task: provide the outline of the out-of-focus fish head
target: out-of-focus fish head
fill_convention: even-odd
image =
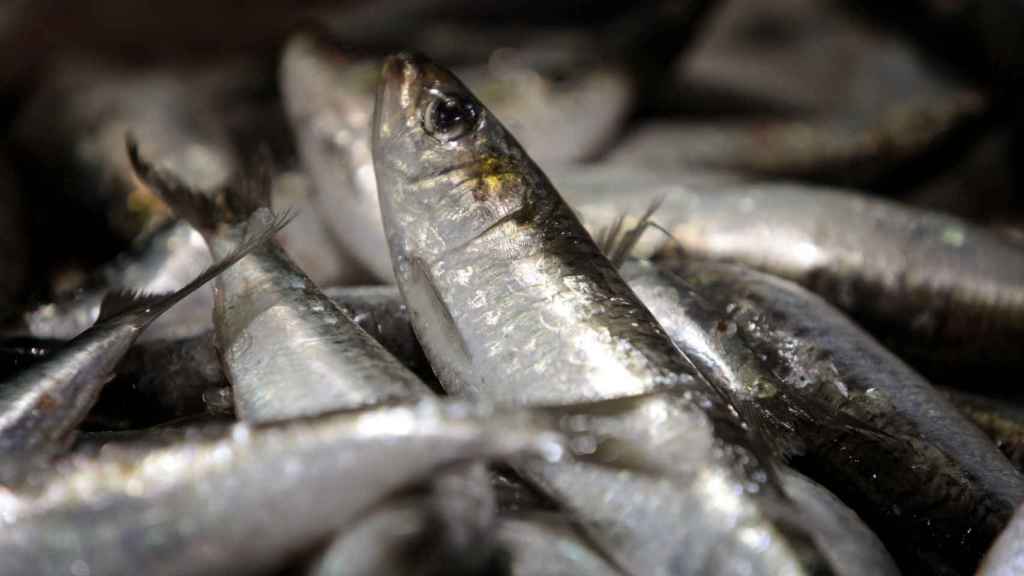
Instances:
[[[377,79],[378,65],[375,60],[360,59],[332,44],[328,39],[308,34],[298,34],[290,40],[283,55],[280,72],[284,104],[304,154],[316,170],[329,171],[334,175],[333,181],[346,182],[361,163],[370,166],[369,136],[374,88]],[[372,173],[363,187],[356,182],[354,193],[361,193],[367,189],[376,194]]]
[[[530,204],[527,192],[538,187],[535,180],[543,177],[516,141],[504,127],[453,74],[418,55],[401,54],[390,58],[384,65],[377,95],[373,136],[373,153],[382,213],[397,272],[401,270],[403,258],[419,258],[429,262],[480,237],[501,225],[525,215]]]

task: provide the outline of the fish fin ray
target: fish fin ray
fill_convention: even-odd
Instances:
[[[154,320],[168,309],[233,265],[252,251],[269,240],[293,219],[294,214],[288,210],[279,214],[273,215],[269,222],[261,224],[257,230],[247,230],[246,236],[242,239],[231,253],[208,267],[187,284],[178,290],[163,294],[144,294],[121,291],[109,292],[103,300],[99,317],[95,325],[125,321],[137,321],[143,326]]]
[[[167,203],[175,213],[199,230],[211,230],[223,223],[232,224],[246,221],[257,210],[270,207],[270,195],[273,172],[273,163],[268,150],[260,146],[256,159],[247,170],[236,176],[232,182],[215,190],[198,190],[184,182],[175,174],[154,164],[140,152],[137,137],[130,133],[126,137],[127,153],[136,177]]]

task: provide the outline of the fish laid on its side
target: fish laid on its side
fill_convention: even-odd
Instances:
[[[560,406],[609,401],[608,432],[627,434],[631,440],[608,451],[599,446],[578,445],[577,452],[669,471],[664,475],[605,469],[586,464],[521,466],[527,477],[566,506],[593,537],[627,571],[646,574],[734,573],[742,569],[758,572],[862,574],[896,573],[882,547],[864,547],[852,561],[835,561],[815,522],[783,495],[769,462],[760,457],[758,433],[747,429],[718,391],[701,379],[603,255],[546,178],[501,124],[452,74],[418,56],[402,55],[387,60],[377,95],[372,149],[383,216],[398,285],[409,307],[416,332],[442,384],[450,392],[503,404]]]
[[[311,545],[324,540],[399,489],[425,479],[451,465],[475,459],[534,455],[552,459],[562,452],[560,437],[537,427],[538,419],[522,414],[487,413],[466,405],[448,406],[433,402],[340,414],[262,428],[238,423],[224,439],[184,443],[143,453],[108,454],[97,459],[72,459],[52,473],[37,477],[19,492],[0,492],[0,574],[126,574],[209,575],[231,573],[270,573]]]
[[[940,392],[950,399],[951,403],[989,437],[1018,470],[1024,472],[1024,411],[1018,399],[1007,399],[971,394],[955,388],[947,387],[939,387]]]
[[[136,342],[127,352],[118,367],[116,377],[105,387],[95,407],[83,424],[91,428],[102,429],[141,428],[160,424],[171,420],[204,414],[233,414],[234,408],[229,385],[218,356],[210,315],[208,310],[206,320],[182,329],[193,336]],[[373,337],[403,364],[426,381],[433,382],[433,375],[411,327],[408,311],[395,286],[346,286],[326,288],[322,292],[357,325]],[[66,340],[23,338],[0,339],[0,379],[38,362],[61,348]]]
[[[226,252],[219,261],[181,289],[168,295],[151,295],[137,296],[121,293],[108,295],[96,324],[69,342],[53,355],[0,383],[0,483],[19,477],[27,469],[53,456],[67,446],[75,429],[95,403],[102,388],[112,377],[118,363],[143,330],[166,310],[261,246],[288,221],[275,218],[266,223],[258,233],[242,236],[232,251]]]
[[[636,182],[658,180],[633,169],[606,168],[552,174],[552,179],[591,231],[609,227],[621,214],[639,214],[658,198],[664,199],[655,219],[673,238],[669,242],[662,231],[649,230],[642,236],[635,252],[639,257],[677,248],[689,256],[737,262],[798,282],[850,314],[902,352],[924,358],[938,366],[957,364],[990,369],[1020,367],[1024,358],[1017,343],[1024,341],[1024,249],[1017,243],[960,219],[834,189],[781,183],[761,184],[669,176],[639,187]]]
[[[995,447],[931,385],[828,303],[789,281],[730,264],[686,260],[659,268],[649,263],[626,262],[621,273],[685,354],[735,400],[741,412],[759,423],[772,444],[797,467],[829,488],[864,517],[907,571],[949,575],[972,570],[1024,497],[1024,480]]]

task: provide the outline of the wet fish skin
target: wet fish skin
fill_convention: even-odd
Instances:
[[[977,572],[977,576],[1014,576],[1021,573],[1024,568],[1024,516],[1023,507],[1017,510],[1012,519],[986,554]]]
[[[939,391],[968,418],[989,437],[1018,470],[1024,471],[1024,411],[1016,400],[978,395],[962,391],[952,387],[938,387]]]
[[[438,575],[443,574],[494,574],[501,559],[496,540],[496,501],[487,479],[486,467],[475,467],[470,474],[457,470],[435,477],[424,494],[417,493],[399,500],[385,503],[339,535],[316,561],[308,573],[313,576],[350,575],[364,576],[398,574]]]
[[[563,403],[635,395],[692,381],[689,370],[653,318],[641,307],[551,185],[499,122],[452,75],[413,57],[397,57],[386,62],[377,99],[373,153],[383,215],[398,284],[413,316],[413,325],[442,383],[452,392],[480,395],[484,389],[495,402]],[[446,97],[469,104],[479,116],[466,138],[442,144],[424,131],[419,112]],[[572,370],[547,370],[556,360],[576,367]],[[463,313],[447,302],[471,302]],[[500,343],[491,342],[499,326],[505,336]],[[598,356],[612,359],[604,364],[594,361]],[[502,259],[486,258],[491,251]]]
[[[384,67],[375,110],[373,153],[384,221],[400,290],[411,311],[414,328],[445,390],[499,404],[559,406],[595,410],[610,406],[613,414],[601,421],[613,436],[629,433],[634,441],[623,447],[613,442],[611,452],[594,447],[596,458],[642,467],[662,459],[658,474],[652,476],[582,464],[518,467],[518,471],[574,514],[596,542],[628,570],[646,574],[732,573],[743,566],[768,573],[799,572],[859,573],[862,565],[835,566],[823,553],[808,526],[769,515],[769,510],[788,507],[753,436],[715,389],[701,380],[624,282],[538,168],[492,114],[453,75],[421,57],[405,54],[390,58]],[[766,548],[754,549],[734,528],[739,523],[771,535]],[[728,505],[713,496],[728,493]]]
[[[613,168],[553,175],[553,180],[592,231],[607,227],[622,213],[641,213],[655,198],[664,198],[656,219],[674,238],[668,243],[663,233],[651,230],[642,236],[635,255],[648,256],[666,247],[670,253],[678,247],[691,256],[736,262],[798,282],[821,295],[878,334],[885,334],[887,343],[938,373],[951,368],[1004,369],[1019,366],[1021,357],[1013,345],[1024,337],[1024,252],[1018,244],[963,220],[841,190],[786,183],[673,182],[673,175],[642,189],[632,185],[628,197],[620,193],[630,183],[629,171]]]
[[[185,443],[144,454],[132,453],[69,462],[58,473],[39,478],[35,488],[4,494],[0,506],[3,528],[0,532],[0,572],[14,574],[59,574],[86,569],[95,574],[130,574],[142,567],[155,574],[199,575],[231,572],[268,573],[298,552],[323,539],[393,493],[450,465],[476,458],[526,456],[556,457],[562,448],[557,434],[537,428],[537,421],[521,414],[496,414],[465,406],[442,406],[436,402],[347,413],[262,428],[239,423],[223,440]]]
[[[645,264],[627,264],[624,275],[684,351],[719,375],[738,403],[753,405],[772,440],[796,467],[826,485],[856,510],[875,529],[906,570],[948,575],[971,570],[1024,497],[1024,479],[982,434],[920,376],[823,300],[790,282],[733,265],[692,260],[665,264],[664,272]]]
[[[24,327],[10,332],[41,338],[71,339],[95,323],[103,297],[111,291],[132,291],[146,293],[169,292],[180,288],[211,264],[212,260],[200,236],[192,227],[180,222],[168,222],[138,241],[136,245],[97,271],[80,292],[71,298],[40,305],[23,314],[22,322]],[[208,318],[213,301],[211,288],[205,287],[198,290],[170,313],[154,323],[144,339],[177,337],[191,335],[190,328]]]
[[[300,155],[318,190],[316,201],[330,217],[334,232],[353,255],[381,281],[394,282],[393,272],[384,235],[370,146],[374,88],[380,67],[379,60],[361,58],[332,46],[327,38],[307,34],[294,37],[285,48],[280,71],[280,84]],[[599,151],[623,121],[632,98],[625,74],[614,68],[577,65],[573,58],[525,47],[519,50],[502,49],[490,63],[466,69],[467,81],[484,102],[509,122],[510,129],[536,152],[534,156],[542,163],[559,163],[589,158]],[[555,83],[546,69],[553,68],[566,77]]]
[[[265,422],[314,415],[337,409],[348,409],[417,396],[426,386],[329,300],[273,241],[255,250],[215,282],[214,321],[218,349],[234,395],[237,416],[247,422]],[[189,187],[170,174],[149,164],[131,144],[128,150],[139,177],[156,190],[178,213],[203,234],[211,254],[216,257],[234,250],[247,228],[269,218],[267,181],[234,185],[209,196]]]
[[[610,576],[623,574],[604,559],[564,521],[560,522],[537,515],[528,515],[522,518],[505,519],[498,528],[498,537],[508,555],[509,572],[510,576],[568,576],[578,574],[586,574],[596,576]]]
[[[181,327],[183,332],[196,335],[182,338],[151,340],[143,338],[130,347],[117,369],[117,375],[104,389],[83,425],[98,429],[136,428],[151,426],[179,418],[209,412],[232,415],[234,411],[229,386],[218,355],[210,317],[201,322]],[[324,288],[323,293],[357,325],[364,330],[408,368],[430,385],[433,381],[433,374],[413,331],[406,306],[395,286],[345,286]],[[65,340],[25,338],[0,339],[0,377],[11,374],[51,354],[65,344]],[[222,398],[226,392],[228,401],[226,406]]]
[[[253,233],[241,238],[235,249],[179,290],[163,296],[137,296],[118,294],[106,297],[99,319],[95,325],[72,340],[52,356],[0,384],[0,482],[7,482],[56,454],[66,447],[70,435],[95,403],[102,387],[112,378],[115,367],[143,330],[164,312],[247,255],[287,223],[287,219],[275,219]]]

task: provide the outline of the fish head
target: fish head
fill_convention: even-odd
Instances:
[[[290,39],[283,53],[280,69],[280,84],[286,112],[310,170],[331,183],[348,182],[359,168],[371,164],[369,148],[373,98],[378,68],[378,61],[359,57],[353,52],[335,44],[331,39],[321,34],[301,33]],[[355,189],[347,192],[358,194],[369,188],[376,196],[375,181],[361,186],[356,182]]]
[[[382,214],[396,267],[403,258],[419,258],[428,262],[466,245],[503,224],[526,215],[530,197],[543,176],[510,133],[451,72],[417,55],[400,54],[387,59],[377,91],[373,135],[373,154]]]

